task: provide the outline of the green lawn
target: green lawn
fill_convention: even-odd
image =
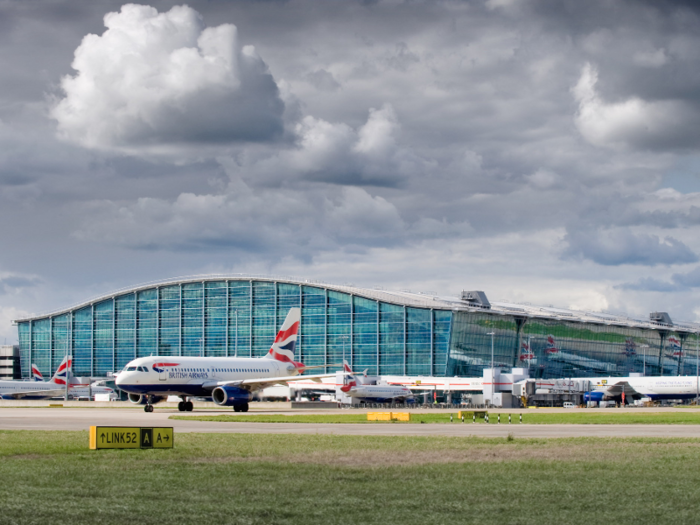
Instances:
[[[697,523],[700,506],[700,440],[664,439],[552,439],[548,440],[302,435],[177,434],[174,450],[88,451],[88,432],[50,432],[0,431],[0,523],[30,524],[65,523],[76,524],[307,524],[463,524],[589,524],[601,521],[626,524]]]
[[[523,423],[536,424],[700,424],[700,413],[676,412],[617,412],[613,409],[601,409],[600,412],[581,412],[551,413],[536,411],[523,413]],[[369,422],[365,413],[354,413],[352,414],[317,414],[277,415],[273,414],[257,415],[244,414],[238,415],[194,415],[190,416],[172,415],[169,419],[184,419],[206,421],[235,422],[265,422],[278,423],[283,422],[306,423],[352,423],[375,424],[388,422]],[[412,413],[412,419],[410,423],[393,422],[393,424],[435,423],[440,424],[463,424],[457,417],[457,413],[452,414],[454,422],[450,423],[450,414],[422,413]],[[489,424],[498,424],[498,415],[491,413],[489,417]],[[501,414],[501,424],[508,424],[508,414]],[[513,413],[512,424],[519,424],[519,414]],[[473,425],[472,419],[468,418],[463,425]],[[485,424],[483,419],[477,419],[477,425]]]

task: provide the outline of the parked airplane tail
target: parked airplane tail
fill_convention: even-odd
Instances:
[[[357,386],[357,382],[355,377],[347,361],[343,360],[344,370],[346,373],[345,377],[348,379],[346,384],[344,379],[344,385],[339,389],[344,392],[348,392],[351,388]]]
[[[65,385],[66,381],[70,379],[70,371],[72,364],[72,358],[66,356],[61,363],[55,373],[51,381],[56,384]]]
[[[32,377],[34,381],[39,381],[43,382],[44,380],[43,376],[36,365],[32,364],[31,366],[32,370]]]
[[[294,361],[295,353],[295,347],[299,330],[301,313],[300,308],[291,308],[275,339],[273,344],[265,358],[291,363],[298,368],[304,368],[303,364]]]

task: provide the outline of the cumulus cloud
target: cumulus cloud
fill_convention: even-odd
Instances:
[[[684,243],[672,237],[663,237],[647,234],[636,234],[627,230],[616,229],[591,232],[578,230],[570,231],[564,239],[568,246],[564,253],[564,257],[587,259],[602,265],[610,266],[623,265],[639,265],[652,266],[660,264],[670,265],[697,262],[699,257]]]
[[[356,130],[344,123],[333,123],[310,116],[304,117],[294,128],[296,143],[293,147],[255,156],[237,159],[220,159],[230,172],[270,183],[285,180],[303,180],[345,185],[398,186],[410,176],[418,175],[430,165],[430,161],[420,157],[398,142],[401,128],[396,112],[389,103],[378,109],[370,109],[367,121]]]
[[[269,141],[282,134],[284,105],[280,98],[278,88],[266,65],[251,46],[240,46],[237,40],[237,28],[232,23],[206,28],[199,14],[188,6],[177,6],[162,14],[150,6],[127,4],[120,11],[107,14],[104,18],[106,29],[102,35],[88,34],[76,50],[72,66],[77,73],[63,77],[60,84],[64,94],[52,107],[51,116],[57,121],[59,136],[88,148],[136,152],[168,152],[172,147],[193,144],[200,146],[250,141]]]
[[[688,132],[700,123],[696,109],[681,101],[672,99],[648,101],[636,96],[630,97],[623,101],[607,103],[597,91],[598,70],[588,62],[583,68],[578,82],[572,92],[580,108],[575,117],[575,123],[579,131],[587,141],[596,146],[615,147],[630,147],[650,149],[664,149],[672,145],[679,147],[698,146],[696,134]]]

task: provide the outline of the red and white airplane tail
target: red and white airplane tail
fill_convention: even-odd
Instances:
[[[66,356],[61,363],[55,373],[50,382],[61,385],[66,385],[66,380],[70,380],[70,372],[72,364],[72,357]]]
[[[275,339],[273,344],[265,358],[272,359],[293,364],[296,368],[303,368],[304,365],[295,361],[295,347],[299,331],[301,314],[300,308],[291,308]]]
[[[347,393],[350,389],[357,386],[358,384],[354,374],[351,369],[347,361],[345,360],[343,361],[344,369],[345,373],[346,373],[345,377],[344,384],[340,389],[342,391]]]
[[[31,366],[32,372],[32,378],[34,381],[38,381],[43,382],[44,380],[43,376],[36,365],[33,362]]]

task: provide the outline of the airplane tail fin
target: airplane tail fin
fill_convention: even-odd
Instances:
[[[352,387],[357,386],[357,382],[355,377],[347,361],[345,360],[343,361],[344,369],[345,373],[346,373],[344,381],[344,385],[339,389],[344,392],[348,392]]]
[[[44,380],[43,376],[36,365],[32,363],[31,367],[32,369],[32,377],[34,381],[39,381],[43,382]]]
[[[61,363],[52,378],[52,382],[61,385],[66,385],[66,380],[70,380],[70,371],[72,364],[72,358],[67,356],[66,356]]]
[[[276,337],[274,342],[265,358],[291,363],[298,367],[303,367],[303,364],[294,362],[295,352],[295,347],[299,330],[301,313],[300,308],[291,308]]]

